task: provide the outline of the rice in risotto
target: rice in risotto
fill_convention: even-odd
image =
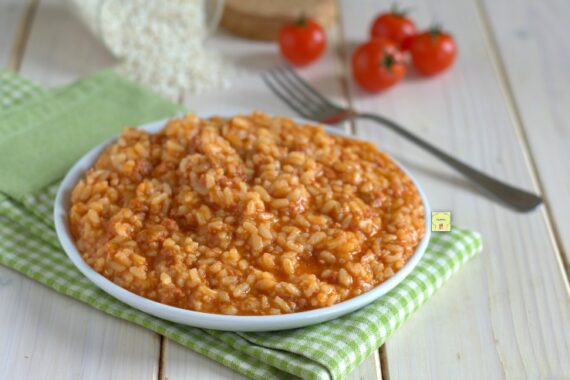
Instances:
[[[90,266],[115,283],[137,294],[162,303],[196,311],[234,315],[266,315],[290,313],[330,306],[368,291],[389,278],[408,261],[424,234],[424,210],[418,191],[408,176],[387,156],[371,144],[325,133],[320,126],[297,124],[290,119],[254,113],[247,116],[201,119],[192,115],[169,121],[160,133],[152,134],[133,128],[126,129],[116,142],[109,146],[73,190],[70,224],[77,248]]]

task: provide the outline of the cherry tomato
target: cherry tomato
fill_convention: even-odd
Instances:
[[[394,9],[390,12],[382,13],[373,21],[370,31],[371,38],[380,37],[384,37],[391,40],[403,50],[407,50],[413,37],[416,33],[416,27],[413,21],[406,17],[406,12]]]
[[[326,36],[324,30],[318,23],[311,19],[301,18],[298,22],[283,25],[279,35],[279,44],[281,55],[289,62],[294,65],[301,66],[312,62],[321,56],[326,47]]]
[[[378,92],[386,89],[396,84],[404,77],[406,70],[403,60],[402,54],[393,42],[385,38],[375,38],[368,42],[359,46],[352,56],[352,70],[354,78],[359,85],[370,92]]]
[[[414,67],[422,74],[430,76],[440,73],[450,67],[454,61],[457,53],[457,49],[456,44],[452,36],[443,32],[438,28],[433,28],[422,33],[413,38],[410,47],[410,51]]]

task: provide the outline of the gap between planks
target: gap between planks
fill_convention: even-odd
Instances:
[[[337,54],[340,62],[341,78],[341,87],[347,101],[348,106],[350,109],[355,108],[349,87],[349,76],[351,72],[348,66],[350,52],[347,50],[346,35],[344,29],[344,25],[341,12],[339,11],[337,22],[339,29],[339,42],[337,50]],[[377,372],[379,376],[379,380],[390,380],[387,344],[385,341],[374,354],[377,367]],[[350,119],[349,122],[350,133],[353,135],[357,135],[357,127],[355,119]],[[337,7],[340,11],[340,4],[337,0]]]
[[[507,72],[505,64],[499,49],[497,41],[489,18],[487,9],[481,0],[475,0],[475,2],[488,48],[491,52],[492,61],[498,74],[500,84],[511,112],[516,132],[521,142],[523,154],[527,162],[533,183],[542,195],[544,206],[541,212],[554,249],[564,282],[568,293],[570,294],[570,263],[564,251],[560,232],[554,221],[551,204],[547,198],[542,179],[541,179],[536,161],[532,153],[527,133],[523,126],[524,122],[519,108],[517,104],[511,84],[506,73]]]
[[[382,380],[390,380],[389,366],[388,361],[388,354],[386,344],[385,342],[378,350],[379,358],[380,372]]]
[[[12,48],[6,67],[16,72],[20,70],[23,57],[32,26],[39,3],[39,0],[28,0],[28,3],[20,21],[18,29]]]
[[[338,0],[337,5],[338,12],[337,23],[339,31],[339,43],[336,50],[336,53],[340,62],[340,67],[341,77],[340,79],[342,91],[343,92],[349,108],[353,109],[353,101],[349,87],[349,83],[348,79],[350,74],[350,71],[347,64],[349,55],[347,48],[346,37],[342,20],[342,15],[340,11],[340,5]],[[355,136],[357,131],[355,120],[350,118],[349,123],[350,133]]]
[[[165,340],[166,342],[166,338],[162,335],[159,335],[159,351],[158,366],[157,379],[159,380],[163,380],[166,378],[165,375],[165,362],[167,346]]]

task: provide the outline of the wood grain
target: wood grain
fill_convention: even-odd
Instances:
[[[548,216],[553,218],[553,238],[559,243],[566,272],[570,273],[570,201],[570,115],[568,111],[570,104],[570,92],[567,87],[570,82],[570,41],[567,37],[570,33],[570,25],[562,15],[570,15],[570,2],[563,0],[540,2],[517,0],[506,2],[485,1],[481,1],[482,13],[493,33],[490,41],[498,56],[500,69],[505,74],[505,92],[513,103],[513,107],[522,137],[532,153],[532,161],[546,197]]]
[[[226,0],[223,15],[221,19],[221,26],[232,33],[247,38],[259,40],[277,40],[281,27],[286,23],[296,22],[301,16],[314,19],[322,26],[326,28],[336,24],[337,16],[337,0],[274,0],[269,2],[261,0]]]
[[[150,333],[132,324],[109,316],[73,299],[59,294],[48,288],[4,267],[0,267],[0,297],[3,303],[0,312],[0,379],[123,379],[127,378],[146,379],[154,379],[158,371],[157,357],[159,345],[158,335]]]
[[[69,8],[66,0],[43,0],[38,8],[29,39],[27,43],[21,68],[22,74],[49,87],[65,85],[79,78],[99,70],[113,66],[117,62],[99,40],[84,26],[80,20]]]
[[[16,51],[21,38],[22,30],[25,29],[27,23],[24,23],[24,18],[29,8],[30,3],[26,1],[14,0],[0,0],[0,67],[14,68],[17,56],[16,55]]]
[[[566,378],[570,372],[569,330],[561,326],[570,326],[570,305],[566,283],[559,266],[556,247],[552,240],[541,210],[528,214],[518,214],[498,206],[478,193],[471,184],[435,159],[377,125],[359,121],[356,125],[358,135],[373,140],[409,167],[424,187],[434,210],[451,210],[455,223],[481,231],[484,241],[485,251],[476,258],[390,339],[386,346],[390,377],[398,379],[415,379],[419,374],[424,379],[459,378],[463,379],[500,378]],[[398,120],[411,130],[456,156],[513,184],[537,191],[515,121],[515,116],[505,95],[493,50],[489,46],[485,29],[474,1],[436,2],[408,1],[419,24],[427,27],[435,18],[455,34],[460,50],[458,61],[450,72],[432,79],[422,79],[412,72],[404,83],[386,93],[375,95],[365,94],[352,84],[351,91],[352,100],[358,110],[378,112]],[[375,15],[381,8],[377,1],[367,0],[354,7],[352,2],[343,0],[341,9],[344,29],[348,46],[366,39],[368,21],[362,15]]]
[[[157,377],[158,371],[159,336],[146,330],[104,314],[75,300],[61,295],[11,270],[0,266],[0,342],[0,379],[100,379],[123,378],[152,379]],[[102,47],[87,33],[82,25],[64,7],[62,2],[47,1],[38,8],[22,61],[22,73],[44,85],[57,85],[69,82],[88,72],[102,68],[112,63]],[[2,39],[0,43],[0,51],[5,52],[5,44],[12,44]],[[0,21],[0,29],[7,25]]]

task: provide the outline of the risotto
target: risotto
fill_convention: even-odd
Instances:
[[[166,304],[197,311],[233,315],[265,315],[291,313],[333,305],[366,292],[389,278],[408,261],[424,234],[424,211],[419,193],[410,179],[389,157],[370,144],[328,134],[319,126],[297,124],[290,119],[254,113],[248,116],[202,119],[192,115],[168,122],[159,134],[151,134],[135,128],[126,129],[115,143],[109,146],[73,190],[69,222],[76,246],[91,267],[118,285],[141,296]]]

